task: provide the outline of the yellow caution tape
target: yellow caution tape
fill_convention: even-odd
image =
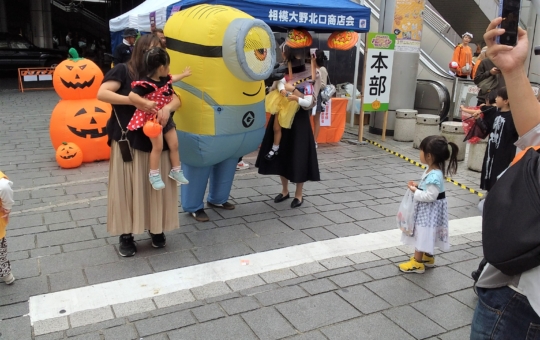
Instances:
[[[301,79],[299,80],[294,83],[293,86],[299,85],[300,84],[311,79],[311,76],[303,79]]]
[[[426,166],[418,162],[398,153],[389,149],[378,143],[364,138],[365,141],[386,151],[402,159],[423,169],[424,169],[428,168]],[[456,181],[449,177],[444,178],[449,182],[476,195],[480,197],[484,197],[484,194],[472,188],[466,186]]]

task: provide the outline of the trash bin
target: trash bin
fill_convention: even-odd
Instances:
[[[414,136],[413,147],[417,149],[419,148],[421,142],[425,137],[433,135],[439,135],[439,128],[440,118],[438,115],[422,114],[418,114],[416,117],[415,133]]]
[[[396,112],[396,116],[394,130],[394,140],[399,141],[406,142],[410,142],[414,140],[417,110],[407,109],[398,109]]]
[[[463,124],[460,122],[443,122],[441,125],[441,132],[442,136],[446,137],[447,141],[455,143],[458,146],[459,150],[457,157],[457,161],[463,161],[465,158],[466,146],[466,142],[464,142],[465,134],[463,128]]]
[[[467,164],[468,169],[479,172],[481,172],[483,163],[484,156],[487,148],[487,144],[489,136],[488,138],[481,140],[477,143],[474,144],[470,143]]]

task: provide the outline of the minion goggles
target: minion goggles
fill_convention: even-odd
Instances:
[[[223,40],[222,46],[208,46],[167,37],[167,48],[174,51],[186,54],[210,58],[222,58],[230,72],[238,78],[248,82],[264,80],[272,75],[273,67],[272,59],[269,54],[274,53],[275,45],[273,34],[265,23],[258,19],[246,19],[242,18],[233,20],[226,30]],[[251,39],[250,37],[255,34],[259,35],[259,39]],[[269,46],[266,49],[263,45]]]

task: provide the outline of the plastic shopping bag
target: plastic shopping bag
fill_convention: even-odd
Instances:
[[[407,236],[414,236],[414,199],[413,201],[414,193],[410,190],[408,188],[405,194],[400,205],[396,218],[397,225],[400,230]]]
[[[461,110],[462,118],[463,128],[466,135],[464,141],[467,141],[472,144],[476,144],[481,140],[487,137],[488,133],[487,132],[487,127],[483,120],[483,114],[481,114],[481,118],[475,120],[472,115]],[[479,107],[474,107],[471,109],[479,109]]]
[[[330,84],[328,84],[322,89],[321,94],[323,101],[327,101],[331,99],[336,92],[336,88],[334,85]]]

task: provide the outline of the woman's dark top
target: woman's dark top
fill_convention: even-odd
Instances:
[[[112,140],[116,141],[121,140],[122,130],[127,131],[127,127],[137,107],[130,105],[113,105],[113,111],[107,123],[108,143],[110,147]],[[103,82],[112,81],[116,81],[121,84],[120,88],[115,92],[118,94],[128,96],[131,91],[131,84],[133,80],[128,71],[127,65],[123,64],[117,65],[106,74]],[[127,137],[132,148],[145,152],[151,152],[152,146],[150,139],[144,134],[142,129],[127,132]],[[163,150],[168,150],[167,142],[163,139]],[[115,116],[115,111],[122,125],[122,129],[121,129]]]

